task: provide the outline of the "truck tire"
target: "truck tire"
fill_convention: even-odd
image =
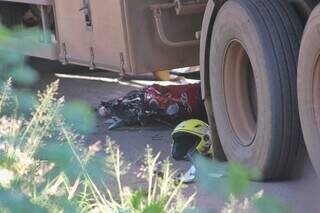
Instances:
[[[298,58],[299,48],[303,27],[299,18],[293,9],[285,0],[230,0],[223,5],[218,14],[214,25],[211,42],[210,59],[210,87],[214,114],[219,136],[225,153],[229,161],[237,162],[250,169],[260,173],[260,177],[251,177],[256,180],[271,180],[289,178],[292,174],[292,169],[297,161],[297,155],[303,146],[303,142],[299,120],[296,90],[296,69]]]
[[[19,3],[15,3],[9,2],[11,3],[5,2],[0,2],[0,25],[2,25],[6,27],[10,27],[22,24],[22,17],[27,7],[26,5]]]
[[[215,119],[213,113],[212,107],[212,103],[211,98],[206,97],[206,98],[204,101],[206,111],[208,120],[208,123],[210,127],[210,133],[213,150],[213,155],[214,159],[222,162],[227,160],[221,144],[221,143],[217,130]]]
[[[319,176],[320,174],[320,103],[320,30],[320,5],[318,5],[312,12],[306,25],[301,44],[298,67],[298,98],[300,119],[306,146],[313,165]]]

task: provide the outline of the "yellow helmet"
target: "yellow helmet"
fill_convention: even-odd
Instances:
[[[212,144],[210,138],[210,129],[208,125],[204,122],[200,120],[196,119],[190,119],[179,124],[174,130],[171,135],[173,139],[172,155],[174,159],[180,160],[184,159],[186,155],[190,150],[195,148],[199,152],[204,155],[212,155],[213,151]]]

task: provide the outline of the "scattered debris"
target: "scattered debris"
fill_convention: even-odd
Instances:
[[[194,182],[196,178],[196,167],[193,165],[192,165],[187,172],[183,174],[183,173],[178,175],[176,178],[176,182],[181,182],[186,184]]]
[[[219,173],[210,173],[209,172],[208,177],[215,178],[220,178],[225,177],[225,174]]]
[[[109,129],[114,129],[126,125],[126,126],[137,125],[144,125],[150,122],[161,120],[165,122],[174,123],[191,118],[201,118],[205,117],[205,109],[200,94],[200,85],[198,84],[177,85],[163,86],[155,84],[156,85],[149,86],[140,90],[133,90],[123,97],[106,101],[102,101],[98,111],[101,117],[111,118],[115,121],[110,124]]]
[[[118,128],[124,125],[124,120],[120,119],[116,117],[112,117],[112,119],[109,119],[105,122],[109,123],[109,125],[108,129],[111,130]]]
[[[134,90],[122,97],[106,101],[102,101],[98,110],[99,115],[107,119],[104,123],[108,125],[108,129],[111,130],[124,126],[145,125],[151,122],[158,121],[165,123],[174,124],[181,122],[174,130],[172,134],[173,142],[172,155],[175,160],[188,160],[193,164],[192,155],[195,153],[199,153],[207,157],[212,157],[213,149],[210,138],[210,132],[209,127],[206,123],[198,119],[206,119],[205,110],[200,94],[200,84],[175,85],[163,86],[155,84],[139,90]],[[196,167],[192,165],[186,173],[181,173],[175,177],[176,182],[191,183],[196,180]],[[152,140],[162,140],[163,136],[157,134],[152,136]],[[218,173],[212,173],[209,177],[219,178],[225,175]],[[161,177],[162,173],[158,171],[154,171],[157,176]]]

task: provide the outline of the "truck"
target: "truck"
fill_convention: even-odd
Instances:
[[[316,171],[320,175],[320,22],[320,7],[317,0],[134,0],[0,0],[0,23],[8,28],[23,24],[24,28],[37,25],[41,30],[40,35],[14,38],[4,48],[8,50],[19,51],[26,55],[60,61],[63,64],[76,64],[87,66],[90,70],[101,69],[118,72],[120,76],[141,74],[150,72],[161,78],[161,73],[174,68],[200,65],[201,87],[202,95],[206,108],[214,150],[215,159],[234,161],[242,164],[247,168],[260,172],[253,179],[264,181],[290,178],[294,173],[306,148]],[[37,48],[21,48],[27,43],[37,44]]]

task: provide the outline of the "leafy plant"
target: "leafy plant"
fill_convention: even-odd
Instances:
[[[272,199],[265,195],[263,190],[256,188],[252,188],[250,182],[250,178],[255,177],[257,180],[259,176],[259,172],[250,170],[240,164],[233,162],[226,164],[222,164],[213,160],[197,155],[195,159],[195,163],[197,168],[199,178],[199,188],[208,192],[220,196],[225,202],[225,204],[221,210],[222,213],[236,213],[259,212],[275,212],[280,213],[289,212],[287,207],[276,199]]]
[[[147,188],[134,191],[122,185],[122,177],[127,174],[129,167],[124,162],[123,155],[116,144],[109,139],[107,141],[108,145],[105,156],[98,157],[97,152],[101,151],[101,142],[96,143],[87,148],[83,144],[83,139],[73,131],[62,115],[64,111],[64,98],[56,98],[58,89],[58,80],[49,85],[45,91],[38,94],[38,99],[31,117],[27,118],[18,117],[13,113],[11,117],[5,116],[0,117],[0,150],[1,154],[0,163],[0,201],[0,210],[12,212],[32,210],[38,212],[119,212],[180,212],[189,207],[194,197],[184,198],[182,194],[182,184],[175,185],[170,163],[167,159],[162,164],[158,163],[159,154],[153,156],[151,147],[147,147],[144,166],[141,170],[140,177],[146,180]],[[108,176],[101,175],[103,168],[99,167],[100,171],[92,169],[94,163],[106,158],[104,171],[109,171],[108,175],[113,177],[117,185],[117,194],[107,186],[105,192],[98,186],[97,181],[94,177],[97,171],[103,178]],[[11,90],[11,80],[8,80],[0,95],[1,111],[8,101],[16,99]],[[159,167],[161,171],[161,177],[154,173]]]

